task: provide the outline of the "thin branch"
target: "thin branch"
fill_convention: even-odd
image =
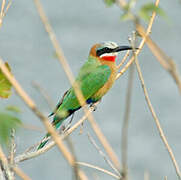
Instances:
[[[103,158],[108,165],[118,174],[121,179],[121,174],[120,173],[114,166],[111,162],[107,157],[96,143],[92,136],[88,133],[87,134],[90,141],[99,153]]]
[[[40,112],[31,98],[26,93],[22,88],[15,78],[12,75],[4,64],[2,59],[0,57],[0,68],[6,77],[11,83],[14,87],[17,93],[31,110],[37,115],[44,125],[46,129],[51,135],[53,139],[57,145],[60,151],[64,156],[65,158],[71,166],[73,166],[75,162],[74,163],[74,159],[72,155],[68,150],[62,141],[58,133],[49,121],[47,117],[46,117]],[[80,177],[82,176],[83,172],[79,171],[80,173],[79,172]]]
[[[127,93],[126,98],[126,104],[124,116],[124,119],[122,127],[121,144],[122,160],[122,171],[123,179],[126,180],[127,180],[127,167],[128,169],[127,162],[127,156],[128,136],[128,126],[130,113],[131,103],[131,99],[133,86],[134,74],[134,67],[133,64],[130,68],[128,79]]]
[[[2,0],[1,8],[0,15],[0,28],[2,25],[3,19],[6,14],[8,10],[11,5],[12,1],[10,0],[7,5],[5,9],[6,1],[7,0]]]
[[[120,68],[125,62],[130,53],[130,51],[128,50],[120,63],[117,67],[119,70]]]
[[[158,130],[161,138],[169,154],[175,168],[176,172],[177,175],[180,180],[181,178],[181,173],[177,162],[175,158],[172,150],[166,138],[166,136],[165,136],[160,124],[159,120],[154,110],[149,97],[144,81],[140,66],[138,61],[136,53],[135,54],[135,60],[136,66],[141,83],[145,97],[147,103],[150,111],[154,119]]]
[[[11,131],[11,137],[10,148],[9,157],[10,165],[13,165],[14,163],[14,157],[16,150],[16,146],[14,138],[15,138],[15,131],[13,128]]]
[[[75,163],[76,161],[77,163],[77,160],[74,147],[72,142],[69,136],[66,138],[66,140],[70,150],[73,155]],[[73,179],[80,180],[78,174],[78,173],[80,169],[79,170],[79,166],[76,162],[73,167],[73,171],[75,176],[74,175],[75,178]]]
[[[109,175],[115,178],[120,180],[120,176],[118,176],[115,174],[107,170],[94,165],[88,163],[82,162],[76,162],[76,164],[83,166],[89,167],[90,168],[95,169]]]
[[[14,166],[13,168],[12,166],[13,171],[20,177],[22,178],[20,179],[27,180],[31,180],[31,178],[24,173],[18,166]]]
[[[5,174],[6,175],[8,180],[14,180],[14,177],[11,171],[9,166],[8,161],[0,145],[0,159],[2,163],[2,164]]]
[[[48,19],[45,14],[41,4],[39,0],[34,0],[36,7],[39,13],[41,19],[45,27],[45,28],[49,35],[49,37],[55,50],[59,61],[63,67],[66,74],[71,84],[75,91],[75,93],[81,106],[82,106],[85,113],[89,112],[88,111],[86,104],[85,98],[84,98],[80,89],[78,85],[75,81],[73,74],[60,46],[56,38],[56,36],[50,24],[49,23]],[[94,119],[92,114],[90,113],[88,117],[88,119],[92,127],[98,138],[102,144],[106,151],[108,155],[112,161],[115,165],[117,169],[120,169],[120,164],[118,159],[115,153],[100,129]]]
[[[39,92],[43,97],[46,101],[48,105],[51,110],[54,108],[54,103],[50,97],[45,89],[40,86],[41,85],[36,82],[34,81],[33,80],[32,84],[34,88],[37,88],[35,89],[39,91]]]

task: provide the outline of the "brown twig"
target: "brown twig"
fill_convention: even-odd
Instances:
[[[14,157],[16,150],[16,146],[14,138],[15,138],[15,131],[13,128],[11,131],[11,139],[10,146],[9,159],[11,165],[15,164],[14,163]]]
[[[119,70],[120,68],[125,62],[130,53],[129,49],[124,56],[122,60],[118,66],[117,67]]]
[[[87,113],[88,111],[85,100],[79,87],[77,83],[75,83],[74,77],[69,66],[61,48],[58,42],[51,26],[49,23],[48,19],[45,14],[41,4],[39,0],[34,0],[36,6],[39,13],[41,19],[45,27],[45,28],[49,35],[49,37],[55,50],[59,61],[62,65],[67,76],[71,84],[75,91],[75,93],[78,99],[80,104],[83,108],[84,112]],[[107,140],[103,134],[101,130],[98,126],[94,119],[92,114],[90,113],[88,117],[88,119],[90,123],[98,138],[102,144],[106,151],[108,155],[112,161],[115,165],[117,169],[120,169],[120,164],[116,155],[112,148],[109,144]]]
[[[121,174],[120,173],[114,166],[105,154],[96,143],[92,136],[88,133],[87,134],[90,141],[99,153],[103,158],[108,165],[118,174],[121,179]]]
[[[11,0],[9,1],[5,9],[6,1],[7,0],[2,0],[1,8],[0,15],[0,28],[2,25],[3,19],[5,16],[8,10],[11,5]]]
[[[123,180],[127,180],[128,179],[127,174],[127,157],[128,135],[128,126],[130,113],[131,103],[131,98],[133,86],[134,74],[134,67],[133,64],[130,68],[128,79],[127,93],[126,98],[126,104],[124,116],[124,119],[122,127],[121,143],[122,161],[122,172]]]
[[[14,177],[12,171],[11,171],[9,166],[8,161],[0,145],[0,160],[2,164],[5,175],[6,176],[8,180],[14,180]]]
[[[70,150],[73,155],[75,163],[76,161],[77,163],[77,160],[74,147],[70,137],[68,135],[66,139],[66,140]],[[79,166],[76,162],[73,167],[73,171],[75,176],[74,177],[75,180],[80,180],[78,173],[80,171]]]
[[[12,168],[15,173],[24,180],[31,180],[31,178],[24,173],[18,166],[13,166]]]
[[[90,168],[95,169],[109,175],[115,178],[120,180],[120,176],[118,176],[115,174],[107,170],[94,165],[88,163],[82,162],[76,162],[76,164],[83,166],[89,167]]]
[[[54,104],[53,100],[52,100],[45,89],[40,86],[40,84],[34,81],[33,80],[32,84],[34,88],[36,88],[46,101],[48,105],[51,110],[55,107]]]

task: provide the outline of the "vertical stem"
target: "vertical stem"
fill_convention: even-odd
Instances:
[[[127,167],[128,169],[127,160],[128,144],[128,128],[130,112],[131,104],[132,89],[133,85],[134,75],[134,67],[132,64],[129,70],[128,83],[127,89],[126,102],[126,106],[124,115],[124,119],[122,127],[121,144],[122,160],[122,170],[123,180],[127,180]]]

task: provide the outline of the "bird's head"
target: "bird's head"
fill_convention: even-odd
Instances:
[[[93,46],[90,51],[90,55],[98,58],[101,60],[112,61],[114,62],[118,54],[118,52],[126,50],[130,50],[133,48],[129,46],[119,46],[114,42],[104,42],[102,43],[101,43],[93,45]]]

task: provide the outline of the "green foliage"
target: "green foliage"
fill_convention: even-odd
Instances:
[[[155,11],[157,14],[163,17],[166,17],[166,15],[162,8],[155,6],[155,4],[153,3],[148,3],[144,5],[143,5],[139,11],[138,14],[140,17],[146,21],[149,21],[151,16],[151,13]]]
[[[129,12],[125,12],[122,16],[121,14],[121,20],[124,21],[125,21],[133,19],[133,15]]]
[[[8,98],[11,94],[11,89],[12,85],[11,84],[2,72],[0,69],[0,97],[3,98]],[[9,70],[10,72],[10,68],[8,64],[8,63],[5,63],[6,66]]]
[[[21,122],[19,118],[17,117],[16,116],[16,115],[9,112],[0,112],[0,143],[5,143],[6,145],[9,141],[10,135],[12,129],[15,129],[21,125]]]
[[[107,6],[111,6],[117,1],[115,0],[104,0],[104,1]]]

